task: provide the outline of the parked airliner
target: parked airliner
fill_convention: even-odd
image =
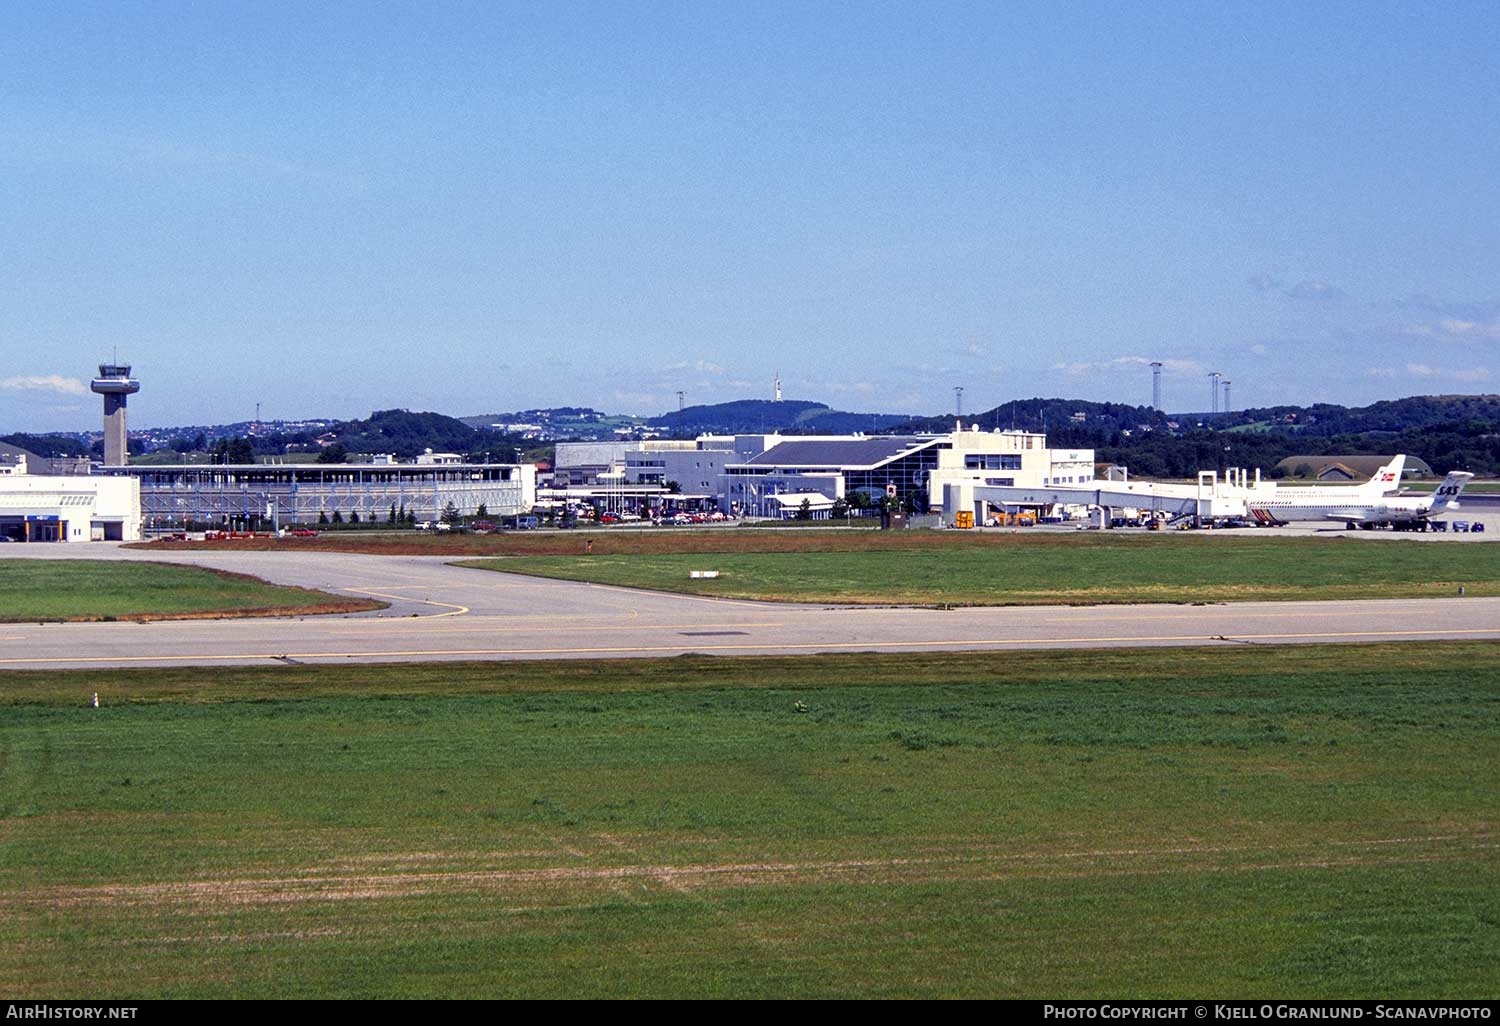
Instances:
[[[1368,491],[1380,482],[1375,479],[1361,486],[1345,489],[1346,496],[1322,494],[1298,494],[1302,489],[1279,491],[1273,498],[1254,500],[1248,511],[1263,523],[1284,523],[1292,521],[1344,521],[1349,529],[1357,527],[1365,529],[1388,525],[1403,530],[1426,530],[1430,517],[1458,508],[1457,501],[1465,486],[1474,474],[1454,470],[1430,496],[1394,496]]]

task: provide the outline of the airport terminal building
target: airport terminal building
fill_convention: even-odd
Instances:
[[[1094,478],[1094,453],[1092,449],[1052,450],[1040,432],[959,430],[937,435],[784,436],[775,434],[705,435],[694,440],[611,443],[615,449],[557,447],[558,477],[574,486],[593,485],[606,490],[614,481],[627,488],[677,487],[666,499],[712,504],[724,512],[745,516],[784,517],[793,515],[802,498],[849,501],[857,491],[874,500],[894,493],[919,510],[941,512],[947,483],[962,482],[977,485],[1034,487],[1089,484]]]
[[[385,521],[391,509],[411,511],[418,519],[438,520],[450,502],[463,515],[474,515],[482,504],[489,515],[503,517],[529,512],[536,503],[535,468],[528,464],[465,464],[439,461],[415,463],[329,464],[136,465],[103,469],[108,478],[127,478],[139,487],[140,519],[147,532],[232,523],[255,524],[265,528],[318,523],[320,515],[348,520],[356,513],[361,521]]]

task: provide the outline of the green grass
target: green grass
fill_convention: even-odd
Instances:
[[[1472,546],[1391,543],[1374,546],[1339,540],[1270,538],[1226,538],[1040,534],[1007,536],[977,547],[951,531],[949,539],[911,550],[820,551],[782,552],[706,552],[695,554],[596,553],[464,561],[463,565],[524,574],[721,597],[819,602],[930,604],[1039,604],[1117,602],[1181,602],[1449,596],[1464,585],[1469,595],[1500,595],[1500,559]],[[718,570],[718,578],[691,578],[692,570]]]
[[[1500,782],[1500,644],[993,654],[527,664],[142,671],[0,674],[0,989],[11,995],[170,996],[1489,996],[1500,957],[1500,862],[1490,834]]]
[[[0,622],[162,618],[262,615],[289,613],[337,612],[381,608],[383,603],[341,597],[309,589],[273,585],[249,576],[171,564],[73,560],[11,560],[0,561]]]

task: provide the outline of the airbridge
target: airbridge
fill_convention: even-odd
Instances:
[[[1029,511],[1045,517],[1065,509],[1092,507],[1110,511],[1127,509],[1148,512],[1162,519],[1173,520],[1191,517],[1202,520],[1246,517],[1253,500],[1264,500],[1276,490],[1274,485],[1240,468],[1231,468],[1222,479],[1216,471],[1201,471],[1195,484],[1095,480],[1085,485],[1045,485],[1041,487],[1022,487],[958,482],[945,484],[943,510],[949,520],[959,510],[972,510],[976,523],[982,523],[996,511],[1016,512]]]

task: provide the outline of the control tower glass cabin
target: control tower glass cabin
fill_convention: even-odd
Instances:
[[[130,365],[99,365],[99,375],[91,382],[91,391],[103,395],[104,465],[109,466],[124,466],[128,458],[126,416],[127,396],[140,390],[140,382],[130,376],[131,369]]]

